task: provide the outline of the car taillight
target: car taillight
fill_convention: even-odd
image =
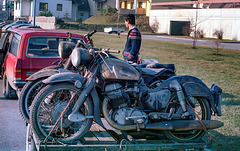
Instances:
[[[21,69],[18,69],[14,68],[14,81],[21,81],[22,77],[21,79]]]

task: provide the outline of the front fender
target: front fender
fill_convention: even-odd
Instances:
[[[71,71],[61,68],[56,69],[50,68],[51,69],[47,69],[41,70],[37,72],[36,72],[27,78],[26,81],[32,81],[42,78],[46,78],[58,73],[65,72],[71,72]]]
[[[104,126],[101,120],[100,113],[100,105],[99,101],[100,102],[98,94],[96,90],[96,88],[93,88],[90,93],[93,101],[94,109],[94,118],[96,122],[97,123],[101,126],[104,127]]]
[[[60,72],[56,69],[47,69],[45,70],[41,70],[37,72],[36,72],[30,76],[25,80],[29,81],[33,81],[41,78],[45,78],[53,75],[57,73],[58,73]]]
[[[55,74],[44,80],[43,79],[43,83],[48,84],[58,83],[63,82],[68,82],[73,83],[78,80],[82,81],[83,80],[83,76],[77,73],[69,72],[62,72],[64,73],[59,73]]]

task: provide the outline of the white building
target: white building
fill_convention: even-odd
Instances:
[[[186,0],[180,0],[176,2],[169,0],[162,0],[166,2],[162,2],[154,1],[151,5],[149,20],[150,26],[157,25],[158,29],[157,30],[158,33],[165,33],[171,35],[179,35],[183,34],[184,26],[190,26],[191,24],[195,24],[197,30],[202,31],[205,37],[212,38],[216,38],[215,31],[217,30],[223,32],[223,39],[240,40],[240,28],[239,30],[240,22],[240,0],[224,0],[214,1],[206,0],[204,1],[200,0],[196,1]],[[193,35],[193,31],[191,34]]]
[[[53,15],[54,16],[58,18],[64,18],[68,17],[69,18],[73,21],[75,21],[80,17],[84,20],[88,18],[90,15],[90,9],[89,5],[88,0],[59,0],[55,1],[51,0],[36,0],[36,16],[39,16],[40,13],[44,11],[50,11]],[[10,1],[14,1],[14,19],[26,17],[26,18],[29,16],[33,16],[34,5],[34,1],[32,0],[7,0]]]
[[[109,7],[116,8],[116,0],[64,0],[59,0],[55,1],[51,0],[36,0],[36,16],[38,16],[40,12],[45,11],[51,11],[51,12],[55,17],[60,18],[69,17],[72,21],[76,21],[79,17],[81,17],[83,21],[91,16],[96,15],[102,8],[105,9]],[[32,0],[7,0],[10,1],[14,1],[14,19],[26,17],[31,16],[33,16],[34,5],[34,1]]]
[[[101,9],[105,9],[109,7],[116,8],[117,8],[117,1],[119,0],[87,0],[89,1],[90,9],[90,15],[93,16],[99,13]]]

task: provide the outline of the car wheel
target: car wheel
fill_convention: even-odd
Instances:
[[[5,74],[4,72],[2,85],[3,89],[3,95],[5,98],[12,99],[16,99],[17,97],[16,91],[11,87],[7,79],[6,72]]]

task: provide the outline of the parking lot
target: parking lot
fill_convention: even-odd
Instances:
[[[24,121],[22,119],[19,113],[18,108],[18,104],[17,100],[12,100],[3,98],[2,91],[2,80],[0,80],[0,88],[1,86],[0,93],[0,122],[1,120],[0,127],[0,151],[24,151],[25,149],[25,141],[26,129],[26,125]]]

